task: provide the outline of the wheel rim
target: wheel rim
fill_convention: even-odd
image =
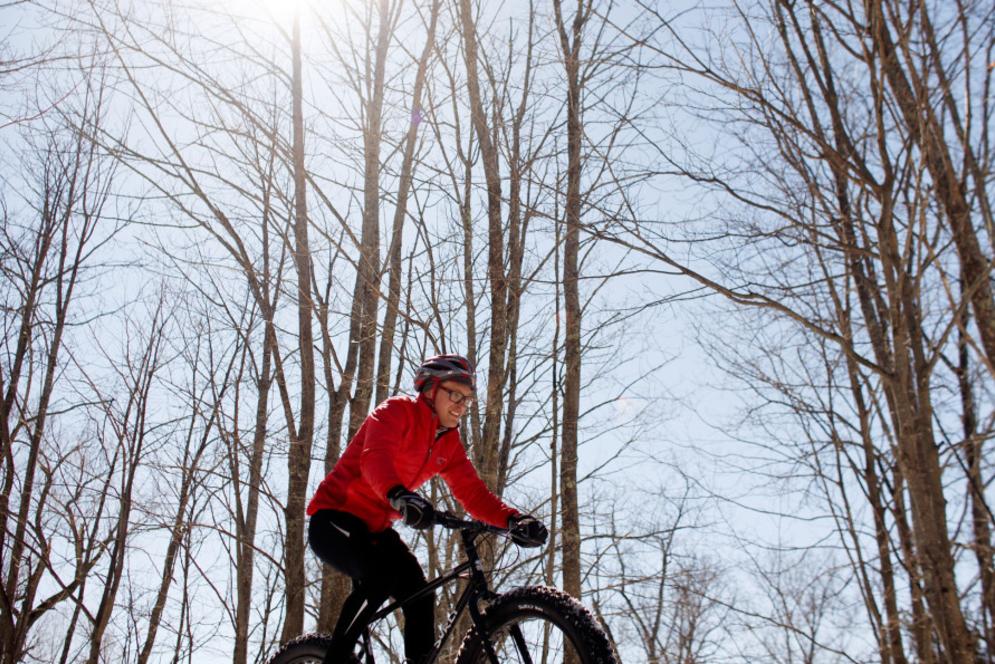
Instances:
[[[323,655],[313,654],[302,654],[294,658],[287,664],[322,664],[323,660]]]
[[[581,661],[578,646],[562,628],[544,616],[522,616],[506,623],[491,634],[491,642],[499,662],[518,664],[575,664]],[[477,656],[478,662],[487,662],[489,658],[485,648]]]

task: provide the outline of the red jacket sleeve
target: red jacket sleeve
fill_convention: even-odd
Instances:
[[[508,518],[520,512],[506,505],[492,493],[480,478],[468,457],[457,436],[455,440],[449,462],[440,473],[453,495],[467,511],[476,519],[501,528],[507,528]]]
[[[378,406],[367,418],[363,425],[365,429],[364,446],[360,461],[360,467],[363,478],[385,501],[387,492],[392,488],[402,483],[397,474],[394,459],[400,452],[402,442],[411,426],[411,414],[405,403],[400,401],[385,401]]]

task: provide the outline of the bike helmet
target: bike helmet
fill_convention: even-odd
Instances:
[[[456,381],[468,385],[472,390],[476,389],[474,370],[473,366],[465,357],[454,354],[446,354],[426,358],[416,372],[414,379],[414,386],[417,392],[424,392],[432,386],[437,385],[445,381]]]

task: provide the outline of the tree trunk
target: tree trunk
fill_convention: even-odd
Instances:
[[[237,542],[236,573],[237,577],[235,623],[235,643],[233,664],[246,664],[248,656],[248,642],[250,627],[250,612],[253,595],[253,585],[255,561],[255,538],[258,518],[260,493],[262,488],[262,470],[268,424],[268,411],[269,393],[272,382],[272,349],[277,343],[272,311],[264,311],[265,322],[263,346],[263,357],[257,387],[256,409],[252,444],[249,462],[249,480],[246,486],[248,492],[244,514],[237,514]],[[236,485],[235,490],[240,491],[241,487]],[[233,453],[238,454],[237,448]]]
[[[294,229],[295,246],[294,257],[297,275],[298,316],[298,347],[300,355],[301,385],[299,423],[296,438],[291,438],[288,455],[288,491],[285,513],[286,532],[285,569],[287,605],[281,640],[285,642],[303,632],[305,589],[304,544],[305,504],[314,427],[315,391],[315,371],[312,328],[311,261],[308,236],[307,183],[304,160],[304,138],[300,15],[298,11],[294,18],[292,39],[293,155],[295,220]]]
[[[937,660],[932,637],[934,630],[933,621],[924,604],[921,567],[912,531],[907,519],[908,509],[906,502],[906,484],[901,466],[896,464],[893,475],[894,519],[904,560],[904,564],[909,581],[909,588],[912,619],[909,627],[916,650],[916,662],[920,664],[934,664]]]
[[[388,0],[378,0],[378,31],[375,50],[373,54],[373,74],[369,84],[370,96],[364,100],[365,121],[363,134],[364,166],[363,220],[358,270],[358,295],[360,299],[360,327],[356,387],[350,406],[349,438],[353,436],[369,413],[374,387],[374,365],[376,361],[376,338],[380,281],[380,244],[379,223],[381,190],[380,183],[380,165],[385,67],[393,22]]]
[[[990,653],[995,650],[995,584],[991,535],[991,523],[992,515],[984,494],[985,481],[982,473],[983,461],[983,437],[978,435],[975,401],[970,375],[970,366],[967,340],[963,331],[966,320],[960,327],[958,342],[958,352],[959,360],[957,372],[962,409],[963,447],[965,451],[969,501],[974,541],[973,547],[979,570],[981,588],[980,609],[981,635],[985,642],[985,650]]]
[[[488,243],[487,266],[491,305],[489,362],[482,439],[476,442],[473,459],[481,477],[492,490],[496,488],[497,476],[498,445],[503,408],[503,392],[507,376],[505,366],[507,347],[507,277],[504,266],[505,255],[502,216],[502,188],[498,151],[492,139],[483,102],[478,73],[478,49],[475,24],[471,11],[470,0],[459,0],[459,12],[466,64],[468,98],[470,105],[472,122],[482,158],[487,193]]]
[[[577,485],[578,431],[581,377],[581,311],[579,299],[579,247],[581,200],[580,192],[582,123],[580,65],[581,38],[591,5],[579,2],[571,26],[572,34],[568,36],[560,0],[553,0],[567,87],[567,189],[564,210],[565,222],[563,272],[563,284],[565,319],[564,382],[560,480],[562,507],[561,532],[563,556],[563,578],[564,590],[575,597],[581,597],[581,549]]]
[[[887,81],[905,121],[905,126],[922,151],[935,188],[935,194],[949,222],[969,300],[972,306],[989,368],[995,368],[995,305],[990,278],[991,265],[982,252],[973,226],[971,206],[968,202],[962,181],[954,166],[953,159],[943,137],[942,125],[932,109],[932,100],[918,96],[903,70],[884,14],[884,0],[864,0],[875,54],[879,57]],[[956,653],[966,653],[970,640],[962,617],[951,615],[951,624],[943,629],[950,632],[944,639],[945,645]],[[928,27],[927,9],[924,4],[921,8],[923,24]],[[919,79],[927,77],[927,72],[911,72]],[[900,43],[898,48],[907,49],[907,44]],[[931,57],[940,58],[935,52]]]
[[[402,243],[403,231],[414,168],[414,157],[419,125],[422,120],[421,102],[429,61],[435,49],[435,33],[442,0],[434,0],[430,12],[426,42],[420,57],[411,98],[411,121],[406,135],[389,251],[389,274],[385,316],[382,329],[378,362],[376,402],[380,403],[390,396],[391,364],[401,291]]]
[[[331,471],[341,454],[341,439],[345,408],[348,402],[348,390],[352,383],[354,372],[354,351],[350,350],[347,364],[340,377],[339,387],[334,390],[333,363],[333,348],[329,332],[327,300],[321,302],[318,311],[318,319],[322,341],[322,355],[324,376],[329,395],[324,471],[326,475]],[[326,565],[321,565],[321,586],[316,630],[323,632],[330,633],[333,629],[342,605],[350,590],[351,583],[348,577]]]

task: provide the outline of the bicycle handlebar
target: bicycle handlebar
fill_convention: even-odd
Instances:
[[[457,530],[464,530],[507,535],[509,530],[478,521],[469,519],[465,519],[451,512],[445,511],[436,511],[433,517],[433,522],[438,525],[448,529]]]

